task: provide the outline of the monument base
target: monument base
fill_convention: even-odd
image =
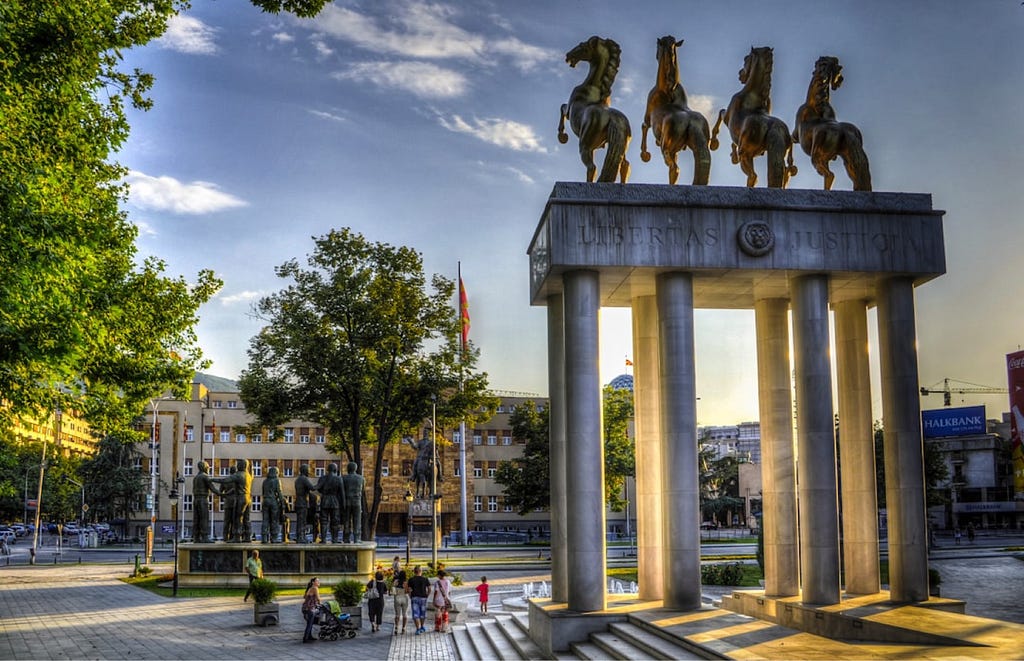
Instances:
[[[252,549],[259,550],[265,577],[283,587],[305,587],[311,577],[318,576],[325,587],[344,579],[368,581],[374,569],[376,542],[361,542],[346,544],[273,544],[216,542],[212,543],[179,543],[177,561],[179,585],[187,587],[247,587],[249,582],[244,567]]]
[[[606,631],[610,624],[627,621],[629,607],[636,599],[630,599],[628,604],[609,595],[610,607],[600,611],[586,612],[570,611],[565,603],[557,603],[548,598],[534,598],[529,601],[529,625],[530,637],[544,653],[547,658],[555,658],[557,653],[569,652],[571,643],[585,640],[593,633]]]

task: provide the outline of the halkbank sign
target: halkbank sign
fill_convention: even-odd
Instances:
[[[922,429],[924,438],[936,438],[986,433],[985,406],[973,406],[971,407],[949,408],[922,411]]]

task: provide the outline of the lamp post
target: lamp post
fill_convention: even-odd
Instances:
[[[432,451],[432,490],[431,488],[432,500],[431,504],[432,510],[431,524],[432,542],[432,565],[436,570],[438,566],[438,557],[439,507],[441,495],[437,491],[437,478],[438,468],[436,426],[436,395],[431,395],[432,405],[431,431]]]
[[[178,501],[179,497],[178,486],[183,486],[186,480],[178,474],[168,495],[172,509],[172,520],[175,520],[176,525]],[[173,569],[172,592],[172,596],[176,598],[178,591],[178,551],[179,531],[175,530],[173,545],[173,559],[174,565]]]
[[[30,550],[30,564],[36,564],[36,551],[38,546],[41,511],[42,492],[46,466],[46,461],[47,439],[45,434],[43,438],[42,455],[42,459],[39,468],[39,478],[34,526],[32,547]],[[59,403],[54,410],[54,431],[55,445],[59,439],[62,412]]]
[[[414,499],[414,497],[411,490],[407,489],[404,495],[404,499],[407,504],[407,527],[406,550],[406,566],[410,565],[411,560],[410,557],[411,543],[412,521],[411,505]]]
[[[39,468],[41,465],[32,465],[24,470],[24,489],[23,493],[24,507],[24,525],[28,527],[28,500],[27,496],[28,492],[27,479],[28,474],[34,470]]]

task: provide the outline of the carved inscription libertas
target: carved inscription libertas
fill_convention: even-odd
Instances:
[[[579,223],[577,227],[577,242],[584,245],[619,245],[623,244],[667,246],[699,246],[712,247],[720,241],[720,230],[718,226],[707,226],[687,224],[669,224],[663,227],[606,225],[595,223]]]

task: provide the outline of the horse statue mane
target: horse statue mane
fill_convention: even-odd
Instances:
[[[584,81],[573,89],[568,103],[561,105],[558,132],[558,141],[564,145],[569,139],[564,127],[567,118],[574,134],[580,138],[579,151],[587,172],[587,181],[614,182],[618,176],[622,184],[628,180],[630,165],[625,156],[631,136],[630,124],[624,114],[610,106],[611,89],[619,69],[621,50],[617,43],[610,39],[593,36],[580,43],[566,54],[566,61],[572,68],[582,61],[589,62],[590,68]],[[594,150],[607,146],[604,163],[599,176],[593,157]]]
[[[767,154],[768,186],[772,188],[785,188],[797,169],[793,162],[792,141],[788,128],[782,120],[771,115],[771,77],[773,66],[773,50],[769,47],[751,47],[738,76],[744,88],[733,96],[728,108],[721,110],[712,133],[712,140],[716,139],[720,126],[724,122],[729,130],[732,141],[731,162],[740,165],[742,170],[747,176],[747,187],[756,186],[757,175],[753,165],[753,158]]]
[[[679,170],[677,159],[678,152],[690,148],[694,155],[694,170],[693,185],[708,185],[711,162],[710,150],[718,147],[718,139],[710,139],[707,119],[698,111],[688,108],[686,94],[679,77],[677,51],[683,40],[676,41],[673,36],[666,36],[657,40],[657,58],[659,65],[656,82],[649,94],[642,129],[641,157],[644,162],[650,161],[650,154],[647,149],[647,129],[653,129],[656,145],[661,148],[663,158],[669,170],[669,184],[675,184],[678,178]]]
[[[830,92],[839,88],[843,84],[842,67],[837,57],[821,56],[816,62],[808,89],[806,102],[799,108],[792,137],[811,158],[815,170],[824,177],[824,190],[830,190],[835,176],[828,164],[838,156],[842,157],[846,171],[856,191],[872,191],[869,161],[863,149],[863,140],[859,129],[853,124],[837,121],[835,112],[830,102]]]

